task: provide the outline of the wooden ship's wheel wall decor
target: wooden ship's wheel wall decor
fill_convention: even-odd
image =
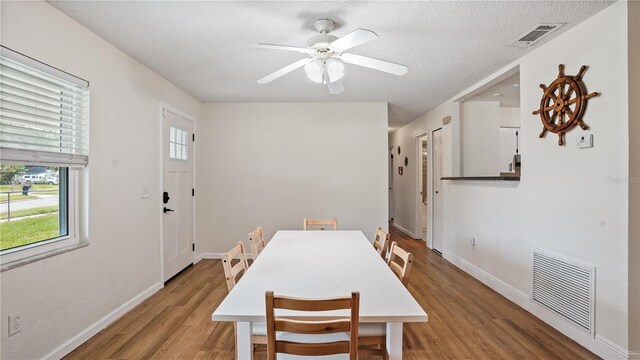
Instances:
[[[564,74],[564,65],[560,63],[558,77],[548,86],[540,83],[540,87],[543,91],[543,95],[540,102],[540,108],[532,113],[534,115],[540,115],[541,120],[544,127],[539,137],[542,138],[549,132],[558,134],[559,138],[558,145],[564,145],[565,134],[576,126],[580,126],[583,130],[587,130],[589,127],[582,119],[587,106],[587,100],[600,94],[598,92],[588,93],[582,78],[588,66],[582,66],[577,75],[573,76]]]

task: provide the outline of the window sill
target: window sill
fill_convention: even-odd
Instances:
[[[5,263],[0,264],[0,272],[2,272],[15,268],[38,261],[51,257],[55,256],[78,249],[85,247],[89,245],[89,241],[85,241],[78,243],[59,248],[28,257]]]

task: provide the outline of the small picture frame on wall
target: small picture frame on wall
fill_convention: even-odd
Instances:
[[[403,175],[403,168],[404,167],[400,166],[398,168],[398,173],[399,175]]]

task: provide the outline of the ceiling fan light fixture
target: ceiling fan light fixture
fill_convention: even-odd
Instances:
[[[309,79],[317,83],[323,83],[324,66],[324,62],[320,59],[314,59],[305,65],[305,71]]]
[[[344,74],[344,64],[340,60],[333,58],[329,58],[331,59],[326,60],[325,64],[329,78],[329,82],[334,82],[339,80],[343,78]]]
[[[334,95],[342,93],[345,89],[342,80],[345,70],[345,63],[380,71],[399,76],[407,74],[408,70],[407,66],[356,54],[343,52],[378,38],[377,34],[370,30],[359,28],[339,38],[328,33],[336,26],[334,22],[328,19],[320,19],[315,24],[316,29],[320,34],[309,39],[305,47],[260,43],[253,46],[260,48],[296,52],[310,56],[299,60],[257,80],[258,84],[262,85],[267,84],[295,70],[303,67],[308,78],[313,82],[326,85],[330,94]]]

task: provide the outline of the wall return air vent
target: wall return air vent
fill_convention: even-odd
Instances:
[[[534,248],[533,255],[533,300],[558,314],[574,324],[579,328],[590,334],[594,333],[595,268],[589,265],[581,264],[574,260],[560,257]]]
[[[561,23],[548,23],[546,24],[539,24],[535,26],[509,45],[509,46],[514,47],[531,47],[547,35],[565,25]]]

